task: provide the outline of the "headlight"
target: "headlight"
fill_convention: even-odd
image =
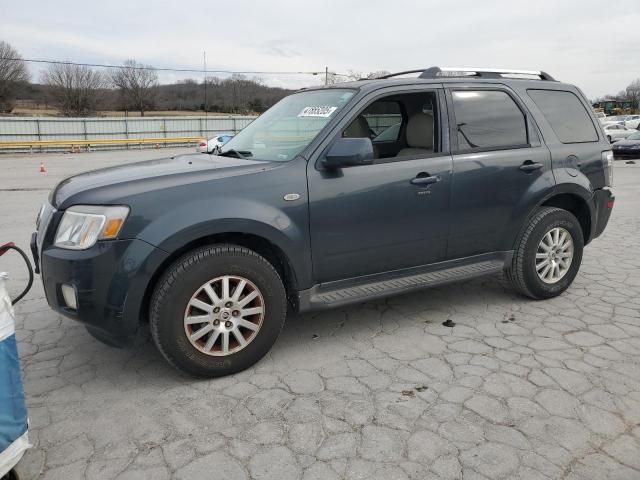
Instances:
[[[57,230],[54,242],[55,246],[68,249],[81,250],[90,248],[99,240],[116,238],[129,213],[129,208],[125,206],[88,206],[76,205],[66,210]]]

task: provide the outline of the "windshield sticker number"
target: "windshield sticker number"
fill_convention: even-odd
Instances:
[[[317,117],[326,118],[330,116],[338,108],[334,106],[310,106],[302,109],[302,111],[298,115],[298,117]]]

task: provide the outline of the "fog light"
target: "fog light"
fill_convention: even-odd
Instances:
[[[61,289],[64,301],[67,307],[74,310],[77,310],[77,297],[75,288],[71,285],[64,284],[61,285]]]

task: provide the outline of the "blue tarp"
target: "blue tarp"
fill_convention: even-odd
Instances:
[[[28,427],[28,420],[16,342],[14,319],[12,306],[4,285],[7,274],[0,273],[0,478],[13,468],[28,447],[27,431]]]
[[[0,452],[4,451],[17,439],[27,431],[27,413],[21,378],[20,366],[14,333],[0,343]]]

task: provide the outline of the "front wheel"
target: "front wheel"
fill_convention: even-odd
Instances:
[[[275,342],[283,326],[287,309],[286,294],[281,278],[271,264],[258,254],[246,248],[232,245],[217,245],[196,250],[185,255],[175,262],[161,278],[151,299],[150,318],[151,333],[157,347],[170,364],[180,370],[195,376],[216,377],[231,374],[246,369],[262,358]]]
[[[531,298],[538,299],[552,298],[559,295],[569,287],[577,275],[581,263],[584,244],[583,232],[579,223],[575,216],[566,210],[550,207],[543,207],[536,212],[522,234],[516,247],[511,265],[506,271],[507,276],[517,291]]]

